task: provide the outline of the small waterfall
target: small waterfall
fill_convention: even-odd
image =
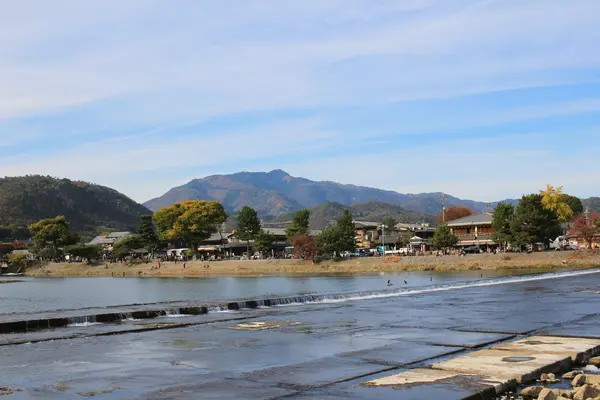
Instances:
[[[68,318],[68,325],[66,326],[73,327],[82,327],[100,324],[96,319],[96,315],[90,315],[86,316],[76,316]]]
[[[128,312],[101,313],[96,315],[90,315],[66,317],[54,317],[46,319],[40,319],[0,322],[0,333],[9,333],[68,326],[73,327],[80,327],[131,320],[150,319],[161,317],[180,317],[216,313],[235,312],[239,310],[321,303],[335,303],[361,300],[389,298],[403,296],[499,285],[556,279],[600,273],[600,268],[591,270],[564,272],[491,279],[407,288],[399,288],[386,290],[338,293],[311,294],[259,299],[253,299],[216,304],[197,304],[179,308],[149,309],[145,308]]]
[[[225,306],[212,307],[208,308],[208,312],[223,312],[229,310],[237,310],[281,306],[321,303],[335,303],[360,300],[379,299],[426,293],[473,288],[534,281],[545,280],[600,273],[599,269],[593,270],[539,274],[539,275],[478,280],[478,281],[461,282],[449,284],[431,285],[418,288],[404,288],[387,290],[344,293],[314,294],[276,298],[254,300],[233,302],[229,303]]]
[[[169,317],[183,317],[187,315],[185,314],[183,314],[179,308],[172,308],[168,309],[162,310],[164,316]]]
[[[213,305],[206,308],[208,314],[209,313],[217,313],[230,312],[232,311],[229,307],[228,309],[228,305]]]
[[[132,314],[132,312],[126,312],[122,313],[118,313],[117,321],[135,321],[138,320],[134,318]]]

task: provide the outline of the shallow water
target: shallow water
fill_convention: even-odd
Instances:
[[[476,391],[478,383],[461,381],[399,388],[361,386],[365,381],[397,373],[406,368],[426,366],[465,351],[536,332],[555,335],[600,337],[600,296],[593,293],[600,285],[600,271],[577,272],[499,279],[476,272],[449,275],[418,273],[389,276],[333,277],[307,278],[303,284],[295,278],[133,279],[60,279],[34,280],[21,285],[65,283],[63,287],[92,288],[95,282],[104,282],[79,304],[95,305],[94,298],[122,304],[124,299],[174,299],[182,299],[181,293],[190,294],[192,300],[198,300],[197,289],[212,281],[215,290],[203,292],[205,296],[229,300],[233,297],[262,297],[269,293],[298,293],[297,286],[318,291],[317,302],[170,318],[167,314],[151,319],[99,324],[74,318],[75,325],[29,332],[0,335],[0,374],[3,385],[18,390],[10,398],[78,399],[93,392],[102,398],[120,399],[207,398],[271,399],[283,396],[300,399],[434,399],[459,400]],[[139,289],[123,297],[119,290],[128,284]],[[155,293],[159,288],[184,286],[188,291],[167,290]],[[60,298],[66,301],[75,292],[66,290]],[[57,298],[57,290],[45,292],[48,298]],[[384,285],[388,278],[395,283],[393,289]],[[234,288],[243,288],[245,295],[241,296]],[[342,299],[326,292],[349,296]],[[245,329],[266,326],[271,329]],[[150,331],[135,331],[147,327]]]
[[[483,278],[523,275],[532,272],[525,270],[507,271],[464,271],[448,273],[424,272],[385,273],[374,275],[299,277],[227,277],[201,278],[118,278],[106,277],[80,278],[17,278],[22,282],[0,286],[0,314],[28,313],[57,310],[177,301],[190,301],[207,302],[271,296],[287,296],[297,294],[316,293],[372,291],[403,287],[419,287],[431,285],[477,280]],[[394,286],[387,287],[386,283],[389,278]]]

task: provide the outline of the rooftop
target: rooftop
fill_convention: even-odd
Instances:
[[[97,236],[87,244],[92,245],[111,244],[112,244],[115,242],[116,238],[109,238],[105,236]]]
[[[110,238],[120,238],[130,236],[132,235],[132,233],[127,231],[128,232],[114,232],[110,233],[105,237]]]
[[[453,227],[463,226],[484,225],[488,225],[492,223],[493,215],[492,213],[483,212],[485,213],[476,214],[461,218],[448,222],[448,226]]]
[[[229,235],[230,237],[231,233],[232,232],[224,232],[218,233],[220,232],[216,232],[212,234],[211,235],[211,236],[204,241],[217,241],[226,240]]]

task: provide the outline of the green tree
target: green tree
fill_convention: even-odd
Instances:
[[[58,248],[66,246],[76,243],[79,239],[78,235],[69,230],[69,224],[64,216],[58,216],[58,217],[41,220],[29,226],[29,229],[33,236],[36,252],[46,248],[48,250],[44,253],[51,256],[48,258],[58,259],[59,255]]]
[[[59,260],[63,259],[64,253],[63,248],[56,248],[49,246],[39,248],[35,248],[34,250],[37,257],[45,261],[54,260]]]
[[[217,227],[226,220],[227,215],[222,205],[218,201],[191,200],[174,204],[159,210],[154,213],[153,220],[156,227],[159,239],[166,241],[172,241],[179,240],[183,241],[196,250],[199,243],[203,240],[207,239],[213,233],[217,232]]]
[[[407,246],[410,244],[410,240],[412,236],[411,232],[407,231],[400,231],[399,234],[397,244],[398,244],[403,247]]]
[[[541,203],[543,207],[555,213],[558,218],[559,222],[567,222],[573,215],[573,211],[566,201],[566,195],[562,193],[563,188],[562,186],[555,188],[551,185],[547,185],[546,190],[540,190],[539,193],[541,197]]]
[[[348,251],[353,252],[356,247],[356,234],[355,227],[351,213],[347,210],[345,210],[341,218],[337,221],[337,226],[339,230],[340,240],[339,251]]]
[[[261,224],[256,211],[252,208],[248,206],[244,206],[240,211],[238,215],[238,228],[235,233],[235,234],[239,240],[246,241],[247,245],[247,254],[250,255],[250,240],[254,240],[261,231]]]
[[[495,208],[492,221],[492,226],[495,232],[492,236],[492,240],[500,245],[505,247],[511,240],[512,235],[511,228],[511,222],[513,219],[515,210],[512,204],[500,202]]]
[[[547,243],[549,239],[555,239],[560,233],[560,228],[559,219],[555,212],[542,205],[542,200],[543,196],[538,194],[524,195],[515,209],[514,217],[511,222],[511,236],[512,242],[515,246],[520,247],[527,244],[537,242]]]
[[[131,254],[134,250],[139,249],[144,247],[145,243],[144,238],[140,235],[131,235],[120,240],[115,243],[112,250],[111,255],[115,258],[119,259],[127,256]]]
[[[577,215],[583,213],[584,209],[581,199],[575,196],[567,195],[569,194],[564,194],[563,197],[563,201],[569,206],[573,213],[573,215]]]
[[[64,248],[65,253],[70,254],[75,257],[78,257],[86,260],[88,264],[91,264],[92,260],[98,260],[102,255],[102,249],[100,246],[83,244],[74,244],[76,245],[71,245]]]
[[[355,232],[352,216],[348,210],[345,210],[344,213],[335,226],[331,226],[324,229],[316,238],[316,243],[320,250],[327,254],[331,254],[335,257],[339,257],[343,251],[354,251],[356,246],[355,237],[356,233]]]
[[[341,233],[337,225],[324,228],[315,238],[316,244],[320,251],[328,256],[338,257],[340,251],[339,249],[339,245],[341,241]]]
[[[438,249],[446,249],[454,247],[458,242],[458,238],[451,230],[446,223],[441,223],[437,228],[432,239],[432,245]]]
[[[8,259],[8,263],[10,266],[25,267],[27,263],[27,256],[24,254],[12,254]]]
[[[309,226],[310,212],[307,208],[296,212],[292,220],[292,225],[286,229],[286,236],[291,243],[293,237],[298,236],[305,236],[309,234]]]
[[[275,241],[275,235],[271,234],[263,229],[261,229],[254,239],[255,243],[255,249],[262,252],[267,252],[273,249],[273,245]]]
[[[152,253],[159,248],[160,241],[159,241],[153,221],[153,215],[141,215],[139,219],[137,227],[137,231],[144,243],[143,247],[147,248],[150,253]]]
[[[382,223],[384,225],[387,227],[386,230],[395,230],[398,223],[398,222],[395,218],[391,217],[387,217],[389,218],[384,219]]]

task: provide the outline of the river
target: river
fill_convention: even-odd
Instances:
[[[0,395],[3,386],[13,399],[79,399],[88,397],[112,399],[343,399],[435,399],[458,400],[470,396],[477,387],[465,381],[403,387],[365,387],[361,383],[411,368],[425,368],[452,355],[534,334],[543,334],[600,338],[600,270],[523,275],[524,271],[483,274],[480,270],[456,274],[411,273],[373,276],[292,278],[196,278],[192,279],[152,278],[104,278],[26,279],[22,282],[0,285],[4,315],[0,319],[16,321],[21,318],[64,318],[66,324],[52,329],[42,328],[0,334]],[[284,306],[257,307],[260,303],[239,301],[240,309],[226,309],[199,315],[159,314],[144,319],[125,313],[120,321],[75,323],[80,312],[109,312],[104,307],[137,309],[164,305],[125,306],[129,304],[175,301],[197,304],[207,301],[272,297],[296,296]],[[389,278],[395,286],[384,285]]]
[[[35,278],[21,277],[5,278],[24,282],[0,285],[0,314],[15,314],[81,308],[117,306],[122,305],[179,301],[215,302],[258,297],[278,297],[310,293],[347,292],[372,291],[385,289],[387,280],[391,280],[394,287],[418,287],[426,285],[476,280],[481,278],[523,275],[533,273],[543,273],[544,271],[507,270],[503,271],[463,271],[450,273],[430,272],[405,272],[370,275],[337,275],[306,277],[237,277],[191,278],[108,278],[99,277],[87,278]]]

